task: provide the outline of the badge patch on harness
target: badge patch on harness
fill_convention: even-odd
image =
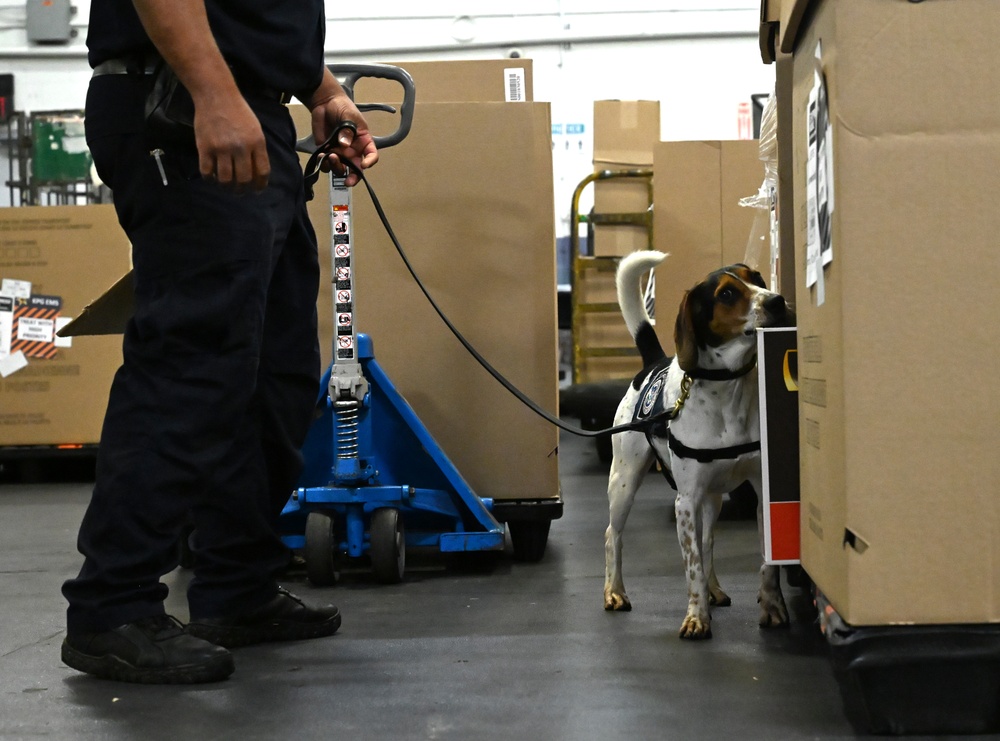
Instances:
[[[663,391],[667,381],[668,365],[648,377],[640,390],[640,403],[636,406],[633,416],[633,422],[640,422],[661,415],[667,411],[665,398]]]

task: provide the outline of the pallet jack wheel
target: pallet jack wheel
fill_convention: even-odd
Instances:
[[[386,584],[394,584],[402,581],[405,569],[405,536],[402,516],[398,510],[393,508],[381,508],[373,511],[370,529],[370,554],[373,572],[377,580]]]
[[[544,519],[536,520],[510,520],[507,524],[509,528],[513,550],[515,560],[526,562],[537,562],[541,560],[546,550],[548,536],[552,520]]]
[[[304,553],[307,577],[315,586],[333,586],[338,578],[336,549],[338,544],[335,533],[335,519],[331,513],[323,511],[314,511],[309,513],[306,520]]]

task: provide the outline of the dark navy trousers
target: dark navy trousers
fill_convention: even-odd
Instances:
[[[295,485],[302,463],[300,449],[313,416],[320,374],[316,308],[319,275],[316,239],[305,210],[301,165],[294,150],[295,132],[288,110],[276,101],[246,97],[261,121],[267,140],[272,176],[264,193],[239,195],[200,178],[194,145],[160,143],[146,133],[142,108],[150,78],[136,75],[107,75],[92,79],[86,107],[86,136],[100,177],[113,191],[118,219],[132,243],[136,310],[123,339],[123,363],[113,380],[99,447],[96,484],[79,533],[78,546],[85,559],[79,576],[64,583],[69,632],[101,631],[163,612],[167,588],[159,578],[176,567],[178,535],[190,518],[195,526],[195,565],[187,596],[192,618],[226,616],[261,605],[275,594],[277,572],[287,564],[289,554],[276,533],[277,517]],[[166,186],[150,150],[161,147]]]

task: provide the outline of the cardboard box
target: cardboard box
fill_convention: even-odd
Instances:
[[[758,210],[738,205],[740,199],[757,193],[764,178],[764,167],[759,158],[759,143],[755,140],[660,142],[654,148],[654,189],[655,193],[654,234],[656,249],[670,253],[670,257],[656,270],[657,313],[661,320],[657,332],[667,353],[672,353],[674,319],[684,293],[704,278],[708,273],[728,264],[745,261],[748,242]]]
[[[802,506],[802,564],[839,614],[849,625],[1000,623],[1000,424],[999,346],[991,317],[1000,310],[1000,293],[990,288],[1000,226],[996,197],[1000,190],[1000,56],[993,31],[1000,25],[1000,5],[990,0],[809,2],[798,1],[792,14],[809,22],[785,29],[782,48],[794,49],[793,147],[800,379]],[[815,283],[808,285],[809,214],[824,215],[830,229],[816,229]],[[810,145],[810,127],[819,132],[833,146],[826,152]],[[811,160],[818,174],[810,182]]]
[[[420,82],[412,132],[399,146],[383,151],[378,166],[367,173],[393,228],[421,280],[459,330],[508,379],[542,407],[555,413],[558,408],[558,357],[550,115],[548,104],[492,102],[421,103]],[[358,328],[372,337],[377,360],[478,496],[498,499],[558,499],[558,429],[532,413],[482,369],[441,322],[404,267],[362,186],[353,193]],[[330,283],[330,226],[327,188],[320,187],[309,209],[319,242],[323,277],[319,307],[324,362],[329,363],[333,334],[333,310]],[[306,109],[297,106],[292,110],[301,131],[306,125]],[[448,147],[441,147],[441,131],[448,131]]]
[[[658,101],[636,101],[604,100],[594,102],[594,147],[593,162],[595,170],[650,170],[653,165],[653,148],[660,138],[660,106]],[[645,214],[651,206],[649,182],[640,178],[616,178],[594,182],[594,214]],[[622,256],[637,250],[649,249],[647,229],[630,225],[603,225],[595,228],[592,254]]]
[[[0,281],[6,297],[0,296],[0,446],[52,446],[98,443],[111,380],[121,361],[121,337],[57,338],[53,332],[81,312],[89,300],[106,288],[110,276],[121,275],[129,266],[129,244],[119,227],[113,207],[109,205],[56,207],[25,207],[0,209]]]

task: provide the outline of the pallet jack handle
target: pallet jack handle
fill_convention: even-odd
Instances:
[[[351,99],[355,101],[355,86],[362,78],[374,78],[390,80],[399,83],[403,92],[403,100],[399,107],[383,103],[365,103],[357,105],[361,112],[378,111],[389,113],[399,113],[400,119],[395,131],[387,135],[373,137],[376,146],[379,150],[399,144],[409,133],[412,123],[416,93],[414,81],[408,72],[399,67],[383,64],[362,64],[344,63],[328,65],[328,69],[333,73]],[[311,154],[317,149],[317,145],[310,134],[297,142],[296,149],[301,152]]]
[[[356,414],[368,394],[369,386],[360,361],[355,315],[353,230],[351,224],[351,189],[345,186],[346,170],[341,174],[330,172],[330,194],[334,303],[334,350],[328,389],[330,402],[337,407],[337,414],[344,428],[356,426]],[[410,131],[415,105],[415,86],[410,74],[397,66],[378,64],[335,64],[328,67],[351,98],[355,100],[355,86],[362,78],[378,78],[396,82],[403,88],[403,102],[399,108],[383,103],[357,104],[362,112],[375,110],[399,115],[399,122],[394,132],[386,136],[373,136],[376,146],[381,149],[400,143]],[[313,186],[320,173],[320,161],[343,128],[357,129],[352,121],[344,121],[337,126],[327,141],[317,145],[310,135],[297,142],[297,150],[311,154],[304,175],[307,200],[312,198]],[[357,464],[354,454],[347,454],[351,464]],[[348,169],[354,168],[350,162],[344,162]],[[348,476],[355,476],[357,472],[350,472]]]

